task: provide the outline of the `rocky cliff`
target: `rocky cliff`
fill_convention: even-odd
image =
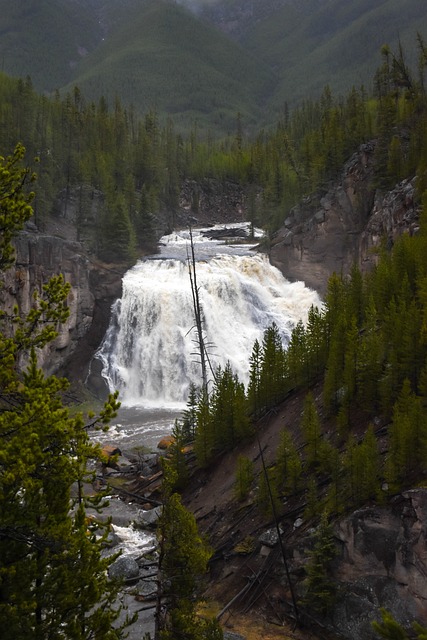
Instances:
[[[301,280],[321,294],[325,292],[328,278],[334,272],[347,274],[355,262],[363,271],[371,268],[376,259],[376,251],[385,240],[390,247],[396,238],[403,233],[413,233],[417,232],[419,211],[415,193],[415,180],[404,180],[392,190],[384,193],[374,187],[373,170],[375,143],[369,143],[361,146],[345,165],[341,174],[323,193],[307,198],[291,210],[282,227],[271,241],[270,260],[291,280]]]
[[[71,287],[67,302],[70,312],[68,320],[65,324],[58,327],[58,336],[55,341],[38,354],[40,364],[47,373],[70,373],[72,378],[77,381],[84,381],[87,374],[90,357],[99,344],[108,325],[110,304],[120,295],[122,272],[91,261],[80,242],[49,234],[40,234],[35,226],[30,223],[25,230],[15,239],[16,259],[14,267],[7,272],[4,290],[2,292],[2,308],[9,313],[17,304],[21,314],[25,314],[32,307],[34,290],[40,291],[43,285],[54,275],[61,274]]]
[[[337,556],[333,566],[332,575],[338,587],[338,596],[331,618],[326,625],[349,640],[365,640],[379,638],[372,630],[372,620],[380,620],[379,609],[384,607],[405,627],[410,628],[414,619],[423,625],[427,624],[427,489],[415,489],[401,493],[394,498],[389,506],[369,506],[356,511],[336,523],[334,529]],[[303,574],[310,542],[310,535],[304,537],[301,533],[292,549],[292,571],[295,576]]]
[[[427,490],[415,489],[403,493],[395,498],[389,507],[374,506],[360,509],[338,523],[335,529],[336,538],[340,551],[334,574],[341,587],[342,595],[335,610],[335,625],[347,637],[358,640],[376,637],[371,631],[371,620],[378,617],[378,608],[383,607],[392,612],[395,618],[408,628],[414,619],[426,626],[427,619]]]

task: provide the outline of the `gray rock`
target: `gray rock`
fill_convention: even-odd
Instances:
[[[111,578],[116,578],[128,580],[131,579],[139,577],[139,567],[136,561],[132,558],[128,556],[121,556],[108,568],[108,573]]]
[[[271,547],[275,546],[278,542],[279,538],[278,535],[277,530],[274,526],[274,528],[268,530],[262,533],[260,537],[258,539],[260,543],[266,546]],[[283,533],[284,532],[280,529],[281,533]]]
[[[414,181],[404,180],[392,190],[384,193],[375,190],[372,179],[373,173],[374,143],[360,146],[359,151],[350,158],[338,179],[330,184],[326,193],[320,193],[315,197],[304,200],[292,209],[285,221],[284,225],[271,240],[270,261],[290,280],[301,280],[322,294],[326,291],[328,279],[333,272],[347,274],[355,262],[363,270],[370,270],[377,260],[376,250],[385,236],[391,247],[396,238],[405,233],[413,234],[417,233],[419,213]],[[293,243],[286,242],[286,236],[292,220]]]
[[[152,527],[156,525],[159,518],[162,512],[162,508],[163,507],[159,506],[147,511],[143,510],[139,511],[137,521],[136,521],[139,526],[146,527]]]

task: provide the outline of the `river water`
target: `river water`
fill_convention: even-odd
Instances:
[[[188,232],[180,232],[163,237],[160,242],[160,252],[137,263],[123,278],[123,295],[113,306],[111,324],[96,356],[102,363],[104,377],[111,391],[118,389],[122,405],[108,432],[97,432],[91,437],[102,444],[114,444],[124,451],[147,450],[156,451],[159,440],[171,432],[175,421],[184,409],[190,384],[201,385],[200,361],[197,354],[194,312],[189,272],[190,241]],[[306,320],[310,306],[322,304],[317,293],[307,288],[302,282],[290,283],[269,262],[266,256],[259,254],[249,239],[238,244],[208,239],[204,234],[207,230],[193,230],[197,282],[203,317],[203,328],[213,370],[229,362],[241,382],[248,383],[249,360],[255,340],[262,341],[264,331],[275,321],[285,346],[289,339],[293,328],[300,319]],[[152,549],[155,543],[155,536],[133,527],[131,523],[139,518],[140,507],[112,496],[105,516],[112,516],[113,529],[120,542],[114,549],[137,559]],[[152,612],[144,612],[130,630],[130,640],[135,640],[153,628]],[[129,592],[122,594],[132,613],[139,606]],[[243,227],[241,223],[227,228]]]
[[[147,437],[156,437],[163,420],[170,421],[171,416],[185,405],[190,384],[200,386],[201,373],[196,341],[195,321],[188,263],[190,248],[188,233],[182,232],[163,237],[160,243],[161,252],[139,262],[124,275],[122,297],[113,307],[111,324],[97,356],[102,362],[104,376],[111,390],[118,389],[124,410],[120,417],[116,435],[129,441],[142,435],[141,424],[147,418]],[[310,306],[321,304],[317,293],[307,288],[302,282],[290,283],[269,262],[266,256],[256,252],[252,243],[232,244],[205,238],[203,230],[196,230],[193,236],[197,282],[202,312],[203,328],[212,370],[226,365],[228,360],[242,383],[248,383],[249,361],[255,339],[262,341],[263,333],[273,322],[277,325],[284,344],[288,342],[293,328],[300,319],[305,320]]]

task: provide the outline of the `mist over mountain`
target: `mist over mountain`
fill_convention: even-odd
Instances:
[[[36,89],[50,94],[57,89],[66,92],[78,85],[87,98],[97,100],[102,94],[111,105],[116,96],[140,113],[153,108],[161,114],[171,115],[181,129],[191,127],[195,122],[217,134],[231,133],[239,111],[247,129],[269,125],[274,122],[286,102],[291,107],[308,97],[317,98],[327,83],[335,93],[345,92],[352,86],[369,85],[374,71],[380,61],[380,48],[385,42],[394,48],[400,40],[407,51],[414,50],[417,32],[427,36],[427,5],[424,0],[346,0],[250,0],[83,0],[17,0],[11,4],[8,0],[0,0],[0,52],[1,70],[13,76],[23,77],[30,76]]]

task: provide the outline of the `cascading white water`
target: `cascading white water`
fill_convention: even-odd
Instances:
[[[113,319],[98,356],[104,363],[103,374],[112,389],[118,389],[123,403],[128,406],[150,404],[180,403],[186,401],[190,382],[201,385],[200,359],[197,352],[194,314],[187,258],[189,240],[175,235],[163,239],[163,255],[142,261],[124,275],[123,294],[113,309]],[[230,361],[232,368],[242,382],[247,383],[250,356],[255,339],[262,340],[264,330],[275,321],[285,344],[299,318],[305,320],[310,306],[321,304],[317,293],[305,287],[303,283],[289,283],[265,256],[251,252],[249,245],[220,245],[195,234],[196,271],[203,316],[203,327],[213,369]]]

